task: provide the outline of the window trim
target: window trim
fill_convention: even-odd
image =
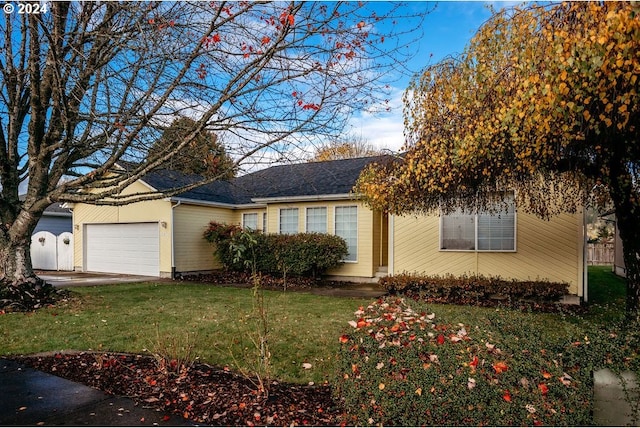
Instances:
[[[514,208],[513,212],[514,216],[514,224],[513,249],[503,250],[482,249],[478,249],[478,219],[479,215],[477,210],[472,214],[468,214],[474,216],[474,249],[470,250],[460,249],[449,249],[443,248],[443,219],[446,214],[443,214],[442,210],[440,210],[439,217],[439,233],[438,248],[440,252],[451,252],[474,253],[516,253],[517,251],[518,236],[517,232],[518,228],[518,213],[514,202]]]
[[[296,212],[296,216],[297,220],[296,225],[296,231],[294,232],[288,232],[284,234],[292,234],[299,233],[299,208],[297,207],[289,207],[287,208],[279,208],[278,225],[278,234],[283,234],[282,229],[282,211],[284,210],[288,210],[290,211],[295,210]]]
[[[316,209],[323,208],[325,211],[325,231],[323,232],[312,232],[315,233],[328,233],[329,231],[329,219],[327,206],[313,206],[309,207],[305,207],[305,232],[310,234],[309,229],[309,219],[308,214],[310,209]]]
[[[333,220],[333,229],[334,227],[333,234],[336,236],[340,236],[336,234],[337,212],[337,208],[356,208],[356,249],[355,260],[342,260],[340,261],[346,264],[354,264],[359,262],[359,246],[360,248],[359,241],[359,212],[358,205],[335,205],[333,212],[334,217]]]

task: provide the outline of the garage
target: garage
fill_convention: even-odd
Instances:
[[[85,271],[92,272],[119,273],[124,274],[159,276],[159,230],[158,223],[124,223],[120,224],[85,224]]]

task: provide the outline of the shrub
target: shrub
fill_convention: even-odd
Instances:
[[[212,221],[209,224],[203,234],[203,238],[216,247],[214,252],[220,262],[227,268],[233,270],[242,270],[242,265],[238,263],[234,263],[234,253],[229,245],[233,237],[243,230],[239,225],[229,225]]]
[[[433,301],[471,303],[488,300],[497,297],[504,299],[509,303],[521,301],[528,301],[541,303],[548,302],[556,302],[568,293],[568,284],[540,280],[532,281],[506,280],[499,277],[469,276],[456,277],[451,275],[441,277],[437,276],[410,275],[406,274],[384,277],[379,280],[379,284],[389,292],[393,294],[399,293],[427,299]]]
[[[265,235],[259,232],[248,232],[252,235],[253,247],[250,251],[245,251],[238,259],[238,252],[233,249],[247,243],[239,242],[242,238],[241,227],[234,225],[227,225],[211,221],[204,234],[204,239],[215,245],[217,257],[228,270],[243,271],[248,267],[247,258],[255,258],[256,270],[262,273],[301,276],[318,276],[327,270],[338,266],[348,253],[347,245],[343,238],[333,235],[317,233],[303,233],[290,235],[270,234]]]
[[[354,425],[449,426],[489,425],[494,426],[546,425],[569,426],[591,424],[591,363],[580,364],[573,358],[580,354],[586,359],[589,343],[577,341],[554,343],[524,323],[522,314],[503,310],[496,312],[476,326],[468,326],[440,319],[428,311],[416,312],[401,298],[379,299],[366,308],[359,309],[348,333],[342,335],[334,387],[335,397],[343,401],[347,414],[353,419],[346,422]],[[569,357],[565,363],[565,352]]]

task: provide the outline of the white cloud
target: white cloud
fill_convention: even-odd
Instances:
[[[375,113],[374,110],[381,110],[378,105],[353,117],[349,124],[348,132],[359,137],[373,145],[379,149],[386,149],[396,152],[400,150],[404,144],[403,102],[402,104],[403,89],[394,88],[388,103],[384,105],[390,107],[388,112]]]

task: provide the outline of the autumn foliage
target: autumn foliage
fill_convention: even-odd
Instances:
[[[553,5],[504,10],[494,15],[478,32],[460,57],[447,59],[429,67],[415,78],[405,95],[406,153],[395,161],[364,170],[357,187],[372,207],[397,214],[415,211],[452,210],[461,206],[484,208],[491,205],[490,197],[496,190],[515,189],[517,208],[547,218],[561,212],[576,212],[591,198],[601,205],[606,198],[614,205],[623,246],[629,281],[629,310],[636,313],[640,303],[640,143],[639,139],[640,113],[639,77],[640,67],[640,7],[637,2],[572,2]]]

